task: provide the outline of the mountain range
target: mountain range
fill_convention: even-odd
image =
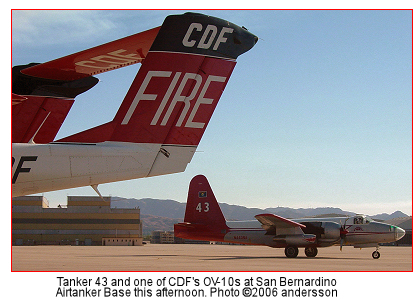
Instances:
[[[174,200],[165,200],[146,198],[142,199],[111,197],[111,208],[130,208],[139,207],[141,218],[143,225],[143,235],[148,235],[155,230],[163,230],[168,231],[173,230],[173,224],[183,221],[186,203],[182,203]],[[344,211],[339,208],[330,207],[308,208],[300,208],[296,209],[287,207],[279,207],[262,209],[256,208],[249,208],[242,206],[223,203],[219,203],[226,220],[253,220],[255,215],[263,213],[272,213],[287,218],[321,217],[328,216],[353,216],[357,214],[349,211]],[[373,219],[386,221],[394,218],[405,217],[409,217],[400,211],[396,211],[391,214],[384,213],[370,216]]]

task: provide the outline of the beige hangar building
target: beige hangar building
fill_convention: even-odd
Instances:
[[[25,196],[12,198],[12,245],[101,245],[105,246],[118,245],[126,245],[135,246],[142,245],[143,238],[142,233],[142,224],[140,218],[140,208],[128,209],[111,208],[111,197],[101,197],[68,196],[67,205],[54,208],[50,208],[47,199],[42,196]]]

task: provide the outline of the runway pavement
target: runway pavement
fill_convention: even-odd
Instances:
[[[381,255],[380,259],[373,259],[371,255],[375,248],[355,249],[351,247],[344,247],[342,252],[336,247],[320,248],[317,257],[309,258],[304,255],[304,249],[300,249],[299,257],[292,259],[285,258],[284,249],[275,249],[263,246],[223,245],[158,244],[148,244],[143,246],[12,246],[12,271],[412,271],[412,247],[381,247],[380,251]]]

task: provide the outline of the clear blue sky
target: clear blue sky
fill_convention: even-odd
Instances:
[[[341,11],[216,10],[199,12],[223,18],[248,29],[261,39],[253,49],[241,56],[199,146],[198,151],[184,173],[100,185],[101,194],[123,197],[171,199],[186,202],[188,184],[194,175],[203,174],[208,178],[219,202],[262,208],[279,206],[300,207],[332,206],[360,213],[373,214],[400,210],[407,214],[412,213],[412,11]],[[13,11],[13,65],[47,61],[161,25],[166,15],[182,13],[184,11]],[[105,123],[113,118],[140,65],[135,65],[96,76],[102,81],[91,90],[78,97],[58,135],[59,138]],[[52,208],[66,203],[66,195],[96,195],[91,187],[44,193]]]

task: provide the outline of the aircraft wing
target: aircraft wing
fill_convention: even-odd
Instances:
[[[304,225],[296,222],[282,217],[277,215],[271,214],[259,214],[254,217],[263,225],[261,226],[271,234],[275,234],[276,230],[283,231],[289,230],[291,229],[302,228],[307,227]]]
[[[67,80],[74,80],[90,76],[119,68],[140,62],[144,60],[160,28],[160,26],[152,29],[139,33],[114,41],[54,60],[27,68],[21,71],[22,73],[30,76],[48,79],[69,81]]]

